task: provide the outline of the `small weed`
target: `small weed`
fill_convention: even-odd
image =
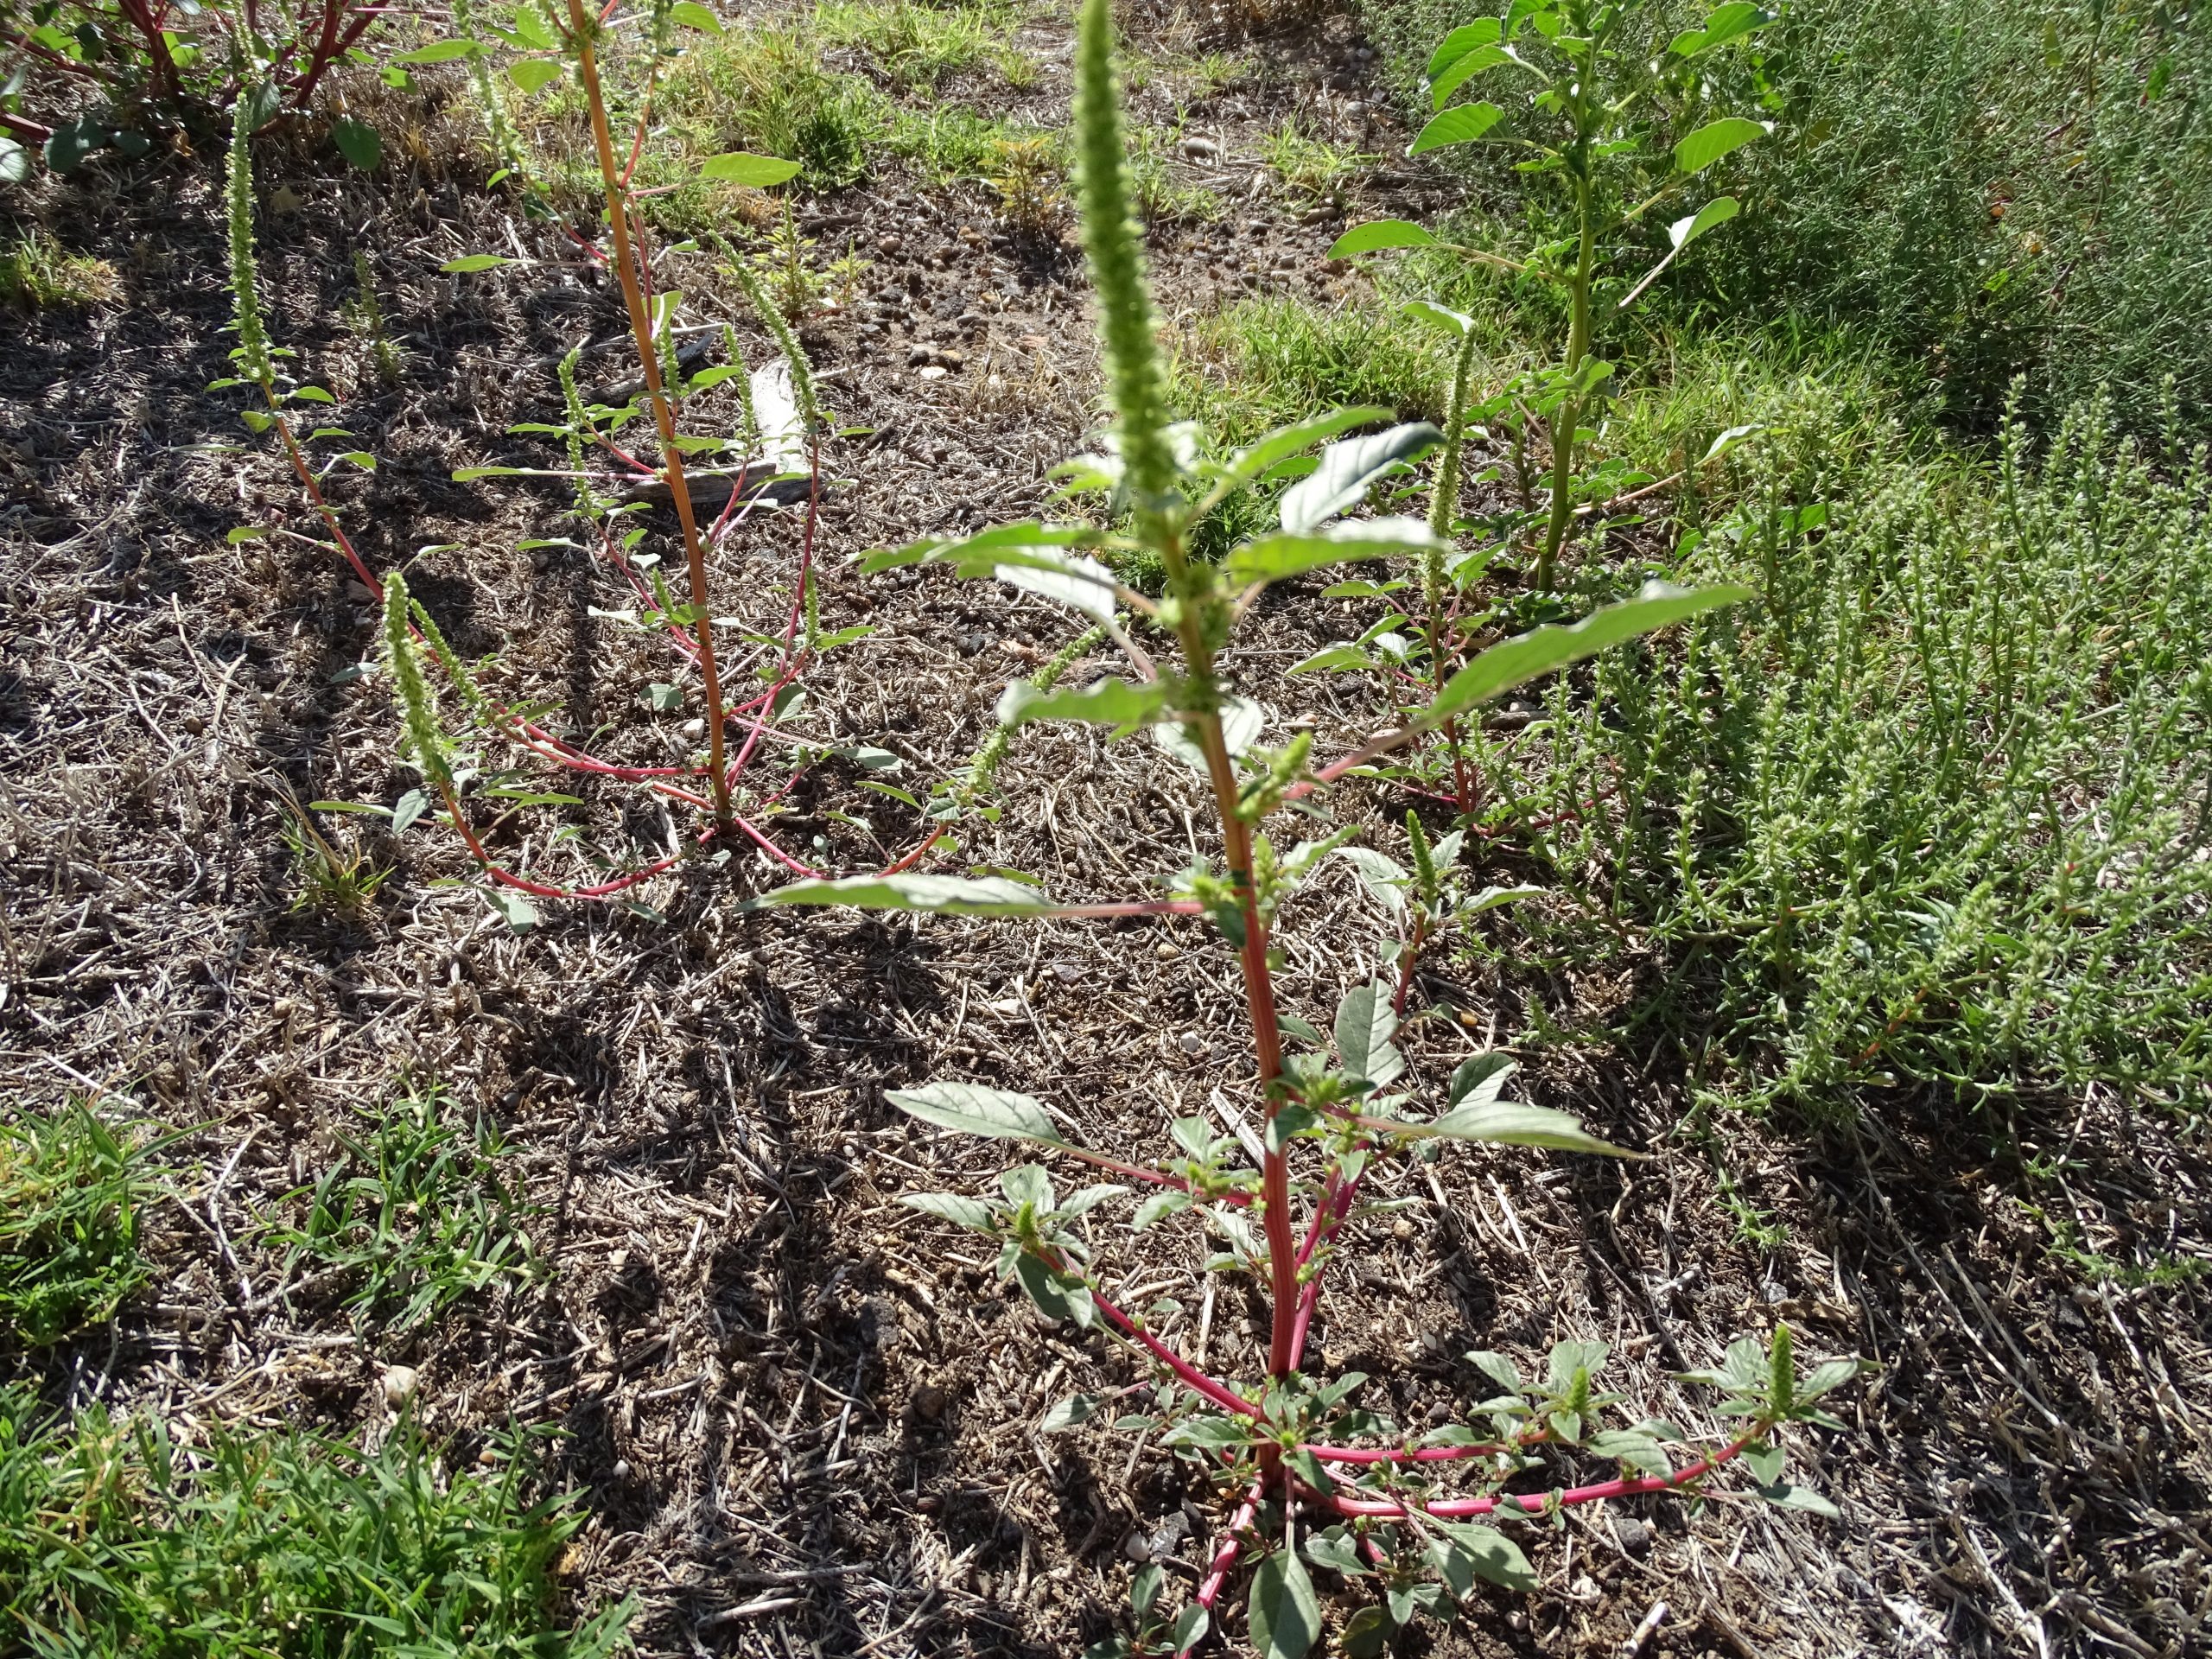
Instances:
[[[1151,126],[1131,129],[1129,168],[1135,201],[1142,221],[1148,225],[1182,222],[1207,222],[1222,218],[1227,210],[1221,194],[1211,188],[1182,181],[1175,173],[1173,157],[1180,134]]]
[[[541,1269],[524,1224],[534,1211],[500,1169],[503,1147],[495,1128],[480,1122],[471,1130],[450,1120],[443,1091],[432,1086],[416,1090],[392,1107],[364,1140],[341,1139],[342,1158],[317,1184],[286,1196],[306,1211],[297,1224],[270,1224],[264,1240],[285,1252],[284,1279],[293,1281],[302,1267],[353,1283],[345,1304],[402,1333],[426,1323],[474,1291],[527,1281]]]
[[[128,1147],[89,1107],[76,1103],[49,1117],[26,1114],[18,1122],[0,1125],[0,1338],[30,1347],[49,1344],[88,1325],[104,1322],[149,1276],[138,1252],[138,1205],[151,1147]]]
[[[362,915],[391,871],[369,868],[366,855],[358,849],[341,849],[322,832],[315,820],[313,809],[300,803],[289,789],[279,788],[284,817],[283,840],[290,852],[300,887],[290,907],[295,913],[315,909],[350,919]],[[327,808],[339,804],[317,802],[316,806]]]
[[[418,1659],[535,1656],[539,1659],[594,1659],[621,1649],[632,1605],[625,1600],[570,1626],[559,1617],[551,1583],[556,1560],[582,1519],[569,1495],[538,1498],[534,1442],[516,1434],[496,1439],[485,1459],[448,1465],[410,1420],[369,1452],[296,1433],[217,1433],[205,1452],[178,1446],[158,1422],[115,1418],[96,1405],[67,1424],[21,1386],[0,1391],[0,1612],[14,1651],[130,1659],[360,1659],[402,1654]]]
[[[825,43],[867,51],[892,86],[902,92],[931,91],[950,76],[981,62],[990,54],[1019,16],[1016,8],[1002,3],[937,6],[896,0],[891,4],[867,3],[865,0],[832,0],[816,10],[813,26]]]
[[[1059,143],[1053,135],[1039,133],[997,140],[988,181],[998,196],[1002,217],[1015,233],[1041,241],[1056,235],[1065,219],[1067,207],[1065,161]]]
[[[115,299],[121,289],[116,269],[106,260],[67,251],[44,229],[32,229],[0,255],[0,299],[25,311],[51,308],[84,308]]]
[[[922,111],[898,108],[890,113],[882,143],[886,150],[909,162],[925,183],[939,186],[988,177],[1002,143],[1029,130],[980,114],[961,105],[944,105]]]
[[[1344,146],[1306,137],[1294,123],[1286,122],[1262,140],[1262,156],[1286,191],[1297,199],[1308,202],[1340,200],[1345,180],[1382,159],[1379,156],[1357,152]]]

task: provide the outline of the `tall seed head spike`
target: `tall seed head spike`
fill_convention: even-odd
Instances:
[[[423,672],[421,660],[410,629],[411,606],[404,580],[396,569],[385,577],[384,626],[385,653],[401,707],[403,722],[416,762],[428,780],[442,788],[450,788],[452,774],[430,690]]]
[[[1140,515],[1161,513],[1175,488],[1177,467],[1165,432],[1169,420],[1152,307],[1127,163],[1128,148],[1113,61],[1114,30],[1109,0],[1084,0],[1078,19],[1073,108],[1077,142],[1077,194],[1090,271],[1098,296],[1099,329],[1108,370],[1109,393],[1119,419],[1123,470]]]
[[[257,270],[253,240],[253,191],[250,149],[251,90],[241,90],[233,111],[233,130],[227,159],[226,199],[234,326],[239,341],[232,354],[244,378],[274,396],[274,367],[269,339],[258,302]]]

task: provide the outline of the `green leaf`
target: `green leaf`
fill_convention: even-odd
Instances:
[[[1608,1430],[1591,1436],[1586,1443],[1586,1449],[1597,1455],[1616,1459],[1640,1474],[1662,1478],[1671,1473],[1671,1465],[1663,1449],[1651,1436],[1629,1430]]]
[[[1833,1502],[1809,1488],[1784,1484],[1754,1488],[1759,1498],[1778,1507],[1806,1511],[1829,1519],[1841,1520],[1841,1512]]]
[[[667,683],[649,683],[647,689],[647,698],[650,708],[657,712],[671,712],[680,708],[683,702],[682,690],[675,684]]]
[[[1263,730],[1268,715],[1264,706],[1251,699],[1233,696],[1224,699],[1218,714],[1224,746],[1232,758],[1241,757],[1251,748]],[[1184,761],[1199,779],[1210,776],[1204,750],[1183,723],[1176,721],[1155,725],[1153,734],[1161,748]]]
[[[1089,1328],[1095,1311],[1095,1300],[1090,1289],[1071,1275],[1060,1274],[1033,1255],[1024,1254],[1016,1261],[1015,1277],[1039,1308],[1051,1319],[1072,1322],[1081,1328]]]
[[[1372,1604],[1357,1609],[1346,1622],[1341,1641],[1347,1659],[1378,1659],[1386,1650],[1399,1625],[1385,1607]]]
[[[1726,117],[1712,122],[1689,134],[1675,146],[1674,153],[1678,170],[1685,175],[1694,175],[1735,150],[1768,134],[1768,124],[1739,117]]]
[[[1751,597],[1749,588],[1726,584],[1692,590],[1655,581],[1647,582],[1637,597],[1602,607],[1580,622],[1565,626],[1548,625],[1489,648],[1454,674],[1421,719],[1423,726],[1434,726],[1473,705],[1605,649],[1702,612]]]
[[[539,913],[523,893],[503,886],[488,886],[477,889],[483,894],[489,907],[505,921],[512,931],[518,934],[525,932],[540,920]]]
[[[1402,308],[1404,315],[1452,338],[1462,338],[1476,326],[1472,317],[1428,300],[1418,299],[1406,302]]]
[[[533,96],[560,79],[564,72],[564,67],[559,60],[546,59],[524,59],[511,64],[506,71],[510,80],[525,97]]]
[[[1493,1585],[1519,1592],[1537,1588],[1537,1578],[1522,1552],[1510,1539],[1494,1529],[1478,1525],[1440,1521],[1434,1523],[1469,1560],[1476,1574]]]
[[[1109,736],[1117,738],[1166,715],[1166,687],[1157,681],[1135,684],[1109,675],[1081,688],[1041,691],[1025,680],[1010,683],[997,706],[997,719],[1009,727],[1042,719],[1081,721],[1115,727]]]
[[[1576,1118],[1566,1113],[1520,1103],[1478,1100],[1452,1109],[1428,1122],[1392,1126],[1394,1132],[1488,1143],[1549,1148],[1637,1159],[1648,1156],[1605,1142],[1586,1133]]]
[[[710,156],[699,167],[698,176],[703,180],[723,181],[762,188],[780,184],[797,175],[802,170],[798,162],[745,152],[730,152]]]
[[[677,3],[671,7],[669,16],[671,22],[711,35],[720,35],[722,31],[722,26],[718,17],[697,0],[677,0]]]
[[[1359,501],[1372,483],[1441,442],[1444,435],[1429,423],[1402,423],[1386,431],[1332,443],[1321,452],[1315,471],[1285,491],[1279,512],[1282,530],[1294,535],[1306,533]]]
[[[1520,61],[1513,52],[1492,44],[1466,52],[1439,75],[1432,79],[1430,86],[1432,110],[1442,111],[1454,92],[1469,79],[1501,65]]]
[[[1433,50],[1424,72],[1424,78],[1432,83],[1463,57],[1484,47],[1496,46],[1501,40],[1502,29],[1499,19],[1487,16],[1452,29]]]
[[[1548,889],[1531,885],[1511,887],[1485,887],[1456,907],[1454,913],[1462,918],[1484,912],[1529,898],[1542,896]]]
[[[1796,1397],[1799,1402],[1809,1401],[1854,1379],[1863,1369],[1862,1362],[1856,1358],[1845,1358],[1825,1362],[1816,1367],[1797,1386]]]
[[[380,137],[375,128],[351,115],[343,115],[334,122],[332,130],[333,142],[341,155],[352,166],[365,171],[373,169],[381,159],[383,149]]]
[[[489,270],[518,262],[505,257],[491,254],[470,254],[444,262],[439,268],[442,272],[465,274]]]
[[[1187,1211],[1193,1203],[1189,1194],[1179,1189],[1163,1187],[1139,1205],[1134,1215],[1131,1224],[1133,1230],[1143,1231],[1166,1216]]]
[[[1330,259],[1344,259],[1377,251],[1430,246],[1438,245],[1438,238],[1419,224],[1402,219],[1384,219],[1363,223],[1345,232],[1330,248],[1325,257]]]
[[[1506,1081],[1518,1069],[1517,1063],[1506,1055],[1490,1052],[1465,1060],[1455,1070],[1447,1089],[1447,1109],[1456,1109],[1465,1104],[1484,1104],[1496,1101]]]
[[[995,563],[992,574],[1007,584],[1068,606],[1102,622],[1114,622],[1118,601],[1117,583],[1110,569],[1089,557],[1041,550],[1027,550],[1020,559]]]
[[[887,1100],[908,1114],[940,1127],[988,1138],[1015,1139],[1056,1146],[1068,1144],[1040,1103],[1032,1096],[977,1084],[957,1082],[935,1082],[911,1090],[886,1090]]]
[[[1094,1414],[1100,1402],[1098,1396],[1078,1393],[1059,1402],[1048,1410],[1039,1424],[1040,1432],[1047,1433],[1063,1432],[1081,1425]]]
[[[1710,12],[1702,27],[1677,34],[1669,46],[1673,54],[1686,57],[1694,57],[1738,38],[1773,21],[1775,16],[1751,0],[1732,0]]]
[[[23,145],[13,139],[0,136],[0,183],[22,183],[29,175],[29,152]]]
[[[1194,1601],[1186,1605],[1178,1615],[1172,1628],[1171,1644],[1173,1653],[1179,1656],[1189,1652],[1209,1630],[1211,1621],[1210,1611],[1206,1607]]]
[[[1435,115],[1426,124],[1408,152],[1415,156],[1442,147],[1478,141],[1487,136],[1503,118],[1503,111],[1494,104],[1484,101],[1450,109]]]
[[[982,1200],[959,1194],[937,1192],[902,1194],[899,1201],[910,1208],[945,1219],[967,1229],[987,1234],[993,1233],[993,1206]]]
[[[1277,429],[1232,456],[1224,474],[1226,486],[1249,483],[1267,474],[1287,459],[1352,429],[1390,419],[1395,410],[1376,405],[1342,406]]]
[[[1046,914],[1057,907],[1039,888],[1001,877],[969,879],[931,874],[907,874],[802,880],[744,901],[738,908],[747,910],[799,905],[836,905],[867,909],[906,910],[958,915],[999,916]]]
[[[1303,1562],[1289,1550],[1277,1549],[1261,1562],[1249,1591],[1249,1632],[1252,1643],[1266,1659],[1302,1659],[1319,1640],[1324,1625],[1319,1600]]]
[[[1352,865],[1363,887],[1396,917],[1404,915],[1407,904],[1406,890],[1412,879],[1407,871],[1386,855],[1373,849],[1352,845],[1338,849],[1338,855]]]
[[[1740,212],[1740,202],[1733,196],[1720,196],[1708,202],[1694,214],[1675,221],[1669,227],[1669,239],[1675,250],[1684,247],[1713,227],[1733,219]]]
[[[1344,1526],[1339,1525],[1306,1535],[1303,1546],[1306,1557],[1313,1563],[1348,1576],[1367,1576],[1369,1570],[1361,1559],[1357,1541]]]
[[[1348,1076],[1380,1087],[1395,1079],[1405,1069],[1404,1058],[1391,1041],[1399,1023],[1391,1004],[1391,988],[1379,979],[1349,991],[1341,1002],[1335,1020],[1334,1033],[1340,1060]]]
[[[1243,1421],[1217,1413],[1197,1413],[1179,1421],[1161,1437],[1163,1445],[1186,1445],[1209,1449],[1224,1450],[1251,1444],[1251,1432]]]
[[[1335,523],[1314,533],[1270,535],[1241,545],[1231,552],[1225,565],[1230,582],[1237,586],[1271,582],[1328,565],[1425,550],[1444,545],[1422,521],[1408,516]]]
[[[1509,1357],[1491,1351],[1474,1351],[1464,1356],[1466,1361],[1510,1395],[1520,1395],[1524,1392],[1524,1384],[1516,1365]]]
[[[1375,659],[1356,644],[1341,643],[1323,649],[1290,666],[1286,671],[1292,674],[1328,671],[1353,671],[1372,670],[1377,666]]]
[[[430,796],[423,789],[409,789],[398,799],[392,809],[391,826],[395,836],[402,834],[429,810],[432,804]]]
[[[398,55],[391,60],[401,65],[429,65],[452,61],[480,54],[481,48],[473,41],[463,40],[448,40],[435,42]]]

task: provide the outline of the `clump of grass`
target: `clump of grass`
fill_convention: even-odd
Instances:
[[[830,0],[817,8],[812,24],[826,44],[865,50],[887,80],[899,92],[932,91],[946,79],[988,58],[1020,17],[1020,7],[1000,0],[940,6],[913,3],[913,0],[892,0],[892,3],[871,3],[869,0]]]
[[[1242,301],[1192,325],[1177,364],[1178,408],[1192,414],[1203,408],[1211,429],[1234,443],[1326,405],[1377,404],[1395,409],[1406,418],[1439,418],[1447,394],[1452,364],[1433,334],[1419,330],[1389,306],[1368,303],[1324,308],[1296,297],[1268,297]]]
[[[1300,131],[1294,123],[1287,121],[1262,139],[1262,156],[1287,193],[1302,201],[1313,202],[1339,198],[1345,181],[1382,159],[1379,156],[1357,152],[1346,146],[1313,138]]]
[[[139,1210],[151,1147],[129,1147],[86,1105],[74,1104],[50,1116],[29,1115],[0,1127],[0,1339],[29,1347],[44,1346],[108,1318],[150,1276],[138,1250]]]
[[[370,1452],[295,1433],[217,1433],[205,1452],[178,1446],[158,1422],[113,1418],[97,1405],[68,1424],[20,1386],[0,1391],[0,1617],[22,1651],[99,1659],[368,1658],[468,1659],[594,1659],[620,1649],[632,1606],[626,1600],[571,1625],[558,1609],[551,1573],[563,1546],[582,1521],[571,1495],[534,1497],[539,1481],[531,1441],[506,1435],[480,1464],[447,1467],[410,1421]]]
[[[310,808],[300,803],[289,789],[282,789],[279,800],[284,812],[283,841],[291,855],[299,888],[289,908],[296,913],[314,909],[348,919],[365,912],[391,870],[371,868],[366,853],[354,847],[341,848],[321,830]],[[316,803],[321,807],[336,806],[338,803]]]
[[[287,1195],[286,1204],[300,1207],[299,1220],[267,1225],[264,1241],[286,1253],[283,1274],[289,1284],[305,1272],[349,1284],[346,1306],[401,1334],[427,1324],[465,1297],[486,1287],[522,1283],[541,1270],[526,1224],[535,1211],[502,1167],[505,1149],[495,1128],[480,1121],[470,1127],[454,1121],[443,1090],[433,1085],[416,1088],[388,1109],[364,1138],[340,1137],[342,1157],[317,1183]]]
[[[115,299],[120,291],[119,277],[112,264],[104,259],[67,251],[44,228],[32,228],[0,252],[0,300],[20,309],[85,308]]]
[[[830,70],[821,61],[821,41],[804,21],[732,27],[695,45],[669,69],[657,105],[682,149],[703,156],[741,148],[800,162],[808,182],[819,190],[850,184],[866,172],[870,145],[880,137],[886,120],[883,96],[863,78]]]
[[[1778,480],[1688,546],[1694,569],[1743,577],[1765,602],[1696,628],[1681,657],[1615,656],[1551,701],[1548,765],[1518,799],[1504,779],[1497,816],[1520,818],[1581,910],[1538,942],[1569,954],[1611,949],[1616,922],[1632,921],[1669,956],[1667,982],[1633,1016],[1696,1033],[1708,1097],[1842,1115],[1868,1086],[1935,1085],[1968,1097],[2098,1079],[2192,1096],[2212,1071],[2212,837],[2205,797],[2212,775],[2211,516],[2203,452],[2171,447],[2156,464],[2118,437],[2101,403],[2075,410],[2043,454],[2015,422],[1993,461],[1912,460],[1894,440],[1856,484],[1816,501]]]

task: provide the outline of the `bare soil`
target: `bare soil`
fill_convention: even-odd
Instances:
[[[1186,1465],[1098,1433],[1037,1434],[1055,1399],[1141,1380],[1118,1351],[1042,1320],[995,1281],[982,1246],[896,1203],[902,1191],[978,1187],[1004,1160],[887,1108],[883,1090],[939,1077],[1007,1084],[1047,1096],[1098,1147],[1152,1147],[1177,1113],[1251,1107],[1232,964],[1192,922],[1025,925],[734,910],[782,874],[764,855],[695,861],[640,892],[652,911],[555,902],[518,938],[465,884],[474,867],[443,836],[338,825],[397,872],[357,924],[297,911],[273,779],[308,798],[390,802],[407,785],[387,687],[341,671],[374,655],[372,606],[333,556],[289,536],[228,545],[241,524],[314,533],[288,474],[227,393],[219,156],[107,162],[6,204],[122,269],[114,303],[6,320],[1,360],[0,884],[6,928],[0,1072],[22,1111],[94,1088],[179,1128],[197,1177],[150,1217],[157,1280],[111,1334],[17,1363],[53,1391],[162,1412],[185,1434],[219,1423],[377,1432],[387,1366],[420,1370],[419,1412],[464,1459],[505,1421],[560,1426],[559,1468],[590,1510],[562,1577],[579,1601],[634,1593],[649,1654],[1070,1656],[1108,1630],[1142,1554],[1193,1582],[1226,1507]],[[1980,1114],[1918,1096],[1873,1101],[1849,1137],[1732,1120],[1687,1137],[1681,1063],[1653,1049],[1530,1048],[1521,1088],[1655,1155],[1641,1165],[1469,1150],[1403,1177],[1419,1208],[1364,1224],[1322,1306],[1322,1366],[1371,1373],[1372,1403],[1408,1422],[1440,1421],[1485,1392],[1459,1354],[1600,1338],[1639,1408],[1709,1427],[1702,1396],[1668,1380],[1785,1317],[1806,1349],[1881,1363],[1840,1407],[1853,1432],[1799,1446],[1843,1521],[1772,1510],[1729,1480],[1694,1512],[1667,1500],[1522,1529],[1542,1590],[1482,1597],[1457,1629],[1406,1639],[1433,1655],[1612,1654],[1665,1603],[1640,1649],[1653,1656],[2208,1652],[2206,1297],[2200,1284],[2105,1284],[2056,1257],[2023,1204],[2024,1162],[2065,1154],[2088,1245],[2202,1248],[2209,1162],[2201,1140],[2113,1089]],[[568,239],[428,147],[364,177],[272,148],[261,162],[260,247],[275,327],[380,466],[337,492],[367,556],[410,581],[503,695],[559,699],[555,727],[632,760],[682,750],[643,687],[677,676],[666,646],[593,614],[633,601],[582,550],[515,544],[563,533],[557,490],[449,478],[470,463],[559,464],[510,423],[558,417],[552,359],[620,330],[620,302]],[[973,750],[1000,690],[1074,632],[1048,604],[945,576],[861,578],[850,561],[868,548],[1035,512],[1090,423],[1096,385],[1079,263],[1064,244],[1003,237],[981,190],[920,191],[892,171],[801,210],[806,233],[867,255],[866,302],[808,327],[844,440],[818,526],[824,626],[875,628],[811,671],[797,730],[894,752],[918,788]],[[543,1216],[543,1287],[464,1306],[418,1339],[354,1327],[334,1288],[269,1300],[278,1262],[238,1243],[405,1075],[435,1078],[500,1124]],[[1373,302],[1320,256],[1347,218],[1438,206],[1442,184],[1395,173],[1318,214],[1273,188],[1255,147],[1289,111],[1365,149],[1403,149],[1344,18],[1263,40],[1268,70],[1190,111],[1219,149],[1177,166],[1230,200],[1218,221],[1155,228],[1162,308],[1183,321],[1246,292]],[[1014,747],[1001,822],[937,868],[1020,868],[1065,898],[1141,896],[1205,845],[1193,780],[1153,746],[1033,729]],[[1611,978],[1563,983],[1470,959],[1424,979],[1411,1054],[1432,1083],[1487,1039],[1632,998],[1655,965],[1631,937]],[[1198,1239],[1167,1230],[1107,1249],[1109,1281],[1185,1305],[1169,1339],[1234,1370],[1264,1341],[1263,1311],[1236,1279],[1204,1283]],[[770,828],[823,868],[868,870],[913,844],[913,816],[836,760],[809,772]],[[1288,912],[1285,995],[1314,1020],[1382,957],[1382,925],[1338,871]],[[1316,709],[1325,747],[1357,731],[1363,709],[1280,673],[1346,620],[1314,583],[1277,594],[1231,666],[1274,709]],[[781,626],[804,516],[758,513],[717,557],[718,602],[763,632]],[[650,855],[672,831],[636,798],[555,778],[586,799],[494,844],[513,864],[562,868],[545,836],[563,817]],[[346,311],[357,248],[370,257],[406,372],[385,390]],[[1035,22],[1039,109],[1065,107],[1066,29]],[[696,261],[684,285],[762,361],[766,343]],[[524,248],[539,263],[474,276],[435,274],[457,252]],[[1344,789],[1334,809],[1376,823],[1402,806]],[[1135,31],[1250,48],[1156,16]]]

